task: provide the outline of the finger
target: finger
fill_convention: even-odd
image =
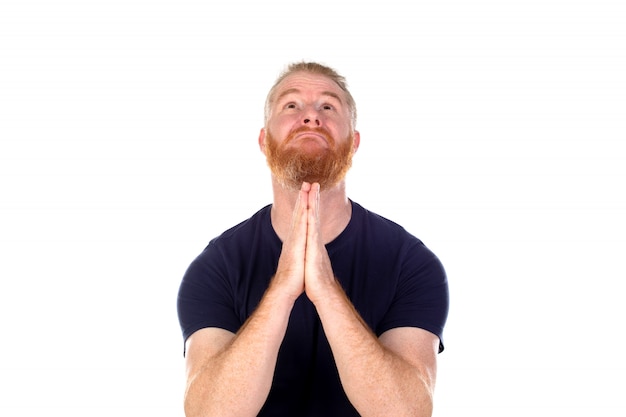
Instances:
[[[305,191],[308,192],[311,190],[312,186],[313,185],[307,182],[303,182],[301,186],[301,191]]]
[[[319,183],[314,183],[311,185],[311,189],[308,195],[308,200],[307,200],[309,215],[309,226],[311,227],[320,228],[320,187]]]
[[[307,183],[303,183],[302,187],[298,194],[292,217],[292,223],[291,232],[293,233],[294,230],[298,229],[300,224],[303,220],[306,221],[306,217],[304,215],[306,214],[308,206],[308,188],[311,186]]]
[[[321,232],[320,209],[320,187],[318,183],[314,183],[311,187],[311,190],[308,194],[308,198],[307,202],[308,206],[307,214],[307,251],[315,246],[319,246],[321,243]]]
[[[315,210],[315,221],[319,223],[320,217],[320,184],[316,182],[311,188],[312,193],[308,193],[310,194],[308,195],[313,194],[313,203],[312,205]],[[311,207],[311,204],[309,204],[309,207]]]

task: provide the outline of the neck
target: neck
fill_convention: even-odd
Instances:
[[[350,220],[352,212],[352,207],[346,193],[345,182],[343,180],[332,188],[324,190],[320,193],[320,217],[322,238],[325,244],[335,239],[345,228]],[[285,188],[272,178],[273,195],[274,195],[271,215],[272,225],[281,241],[285,241],[290,231],[294,211],[299,191]]]

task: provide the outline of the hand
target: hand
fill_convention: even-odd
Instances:
[[[320,187],[318,183],[311,184],[303,182],[293,214],[291,230],[284,243],[278,265],[277,271],[272,284],[286,291],[289,297],[294,300],[305,291],[308,297],[314,303],[321,298],[330,285],[336,283],[330,260],[321,236],[320,207]]]
[[[294,300],[302,294],[304,290],[304,275],[307,232],[307,213],[309,194],[312,185],[303,182],[293,213],[291,229],[283,245],[276,273],[271,285],[278,286],[287,291],[288,295]]]
[[[329,287],[336,283],[330,260],[323,241],[321,233],[320,210],[320,186],[317,182],[310,186],[308,194],[307,227],[305,260],[304,271],[304,285],[307,296],[314,304],[324,295]]]

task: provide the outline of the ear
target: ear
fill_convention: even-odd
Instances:
[[[353,140],[353,149],[355,154],[358,149],[360,144],[360,134],[358,131],[354,131]]]
[[[262,153],[265,154],[265,141],[266,135],[265,128],[261,128],[259,135],[258,141],[259,147]]]

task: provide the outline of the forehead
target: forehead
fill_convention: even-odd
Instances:
[[[331,79],[322,75],[305,72],[297,72],[286,77],[276,86],[273,96],[274,99],[278,99],[286,94],[311,94],[328,95],[336,97],[340,101],[345,103],[345,92]]]

